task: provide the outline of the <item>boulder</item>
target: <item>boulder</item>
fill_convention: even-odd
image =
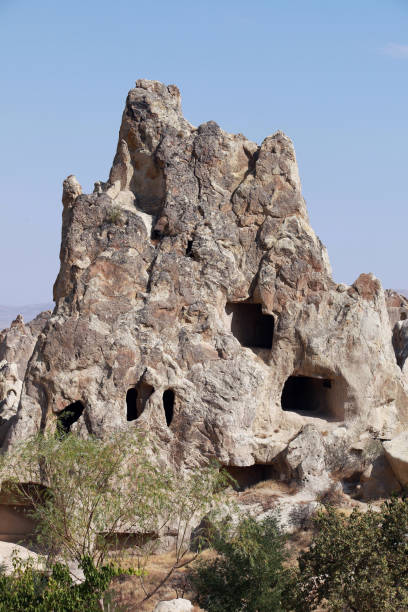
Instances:
[[[163,601],[157,603],[153,611],[154,612],[190,612],[194,609],[190,601],[182,598],[178,598],[173,600]]]
[[[0,564],[8,575],[13,571],[13,558],[17,558],[23,561],[31,560],[35,568],[42,569],[44,564],[36,553],[22,546],[13,543],[0,541]]]
[[[288,444],[285,456],[285,460],[289,470],[289,477],[297,480],[299,484],[312,490],[322,491],[326,487],[330,486],[330,479],[326,467],[324,438],[315,425],[309,424],[304,426],[300,433]]]
[[[408,431],[404,431],[390,441],[384,442],[383,444],[386,456],[399,483],[404,487],[408,484]]]
[[[389,497],[391,494],[399,492],[401,488],[388,459],[384,454],[376,458],[361,475],[359,490],[361,491],[361,499],[367,501]]]

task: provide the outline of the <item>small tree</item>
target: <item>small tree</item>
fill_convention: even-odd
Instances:
[[[187,563],[186,554],[189,549],[189,536],[192,525],[223,500],[227,476],[219,470],[218,465],[210,465],[182,474],[163,467],[154,453],[154,445],[134,432],[118,432],[105,442],[94,438],[84,439],[73,434],[61,436],[39,435],[25,442],[4,457],[3,480],[11,481],[19,495],[24,497],[33,508],[32,516],[38,523],[37,535],[51,562],[55,558],[82,563],[86,556],[99,568],[105,561],[108,553],[113,547],[121,554],[124,542],[117,534],[127,534],[130,542],[139,539],[139,545],[133,544],[133,552],[137,558],[137,571],[147,600],[177,569]],[[166,576],[150,592],[145,589],[144,578],[149,557],[155,552],[159,537],[170,530],[175,536],[175,551]],[[46,487],[40,496],[32,483],[40,483]]]
[[[291,594],[291,601],[293,609],[304,611],[314,610],[323,604],[333,611],[338,612],[348,610],[359,612],[394,612],[408,610],[408,505],[406,500],[393,498],[383,504],[379,510],[369,509],[366,513],[355,509],[349,516],[330,508],[318,514],[316,520],[317,532],[308,551],[302,554],[299,559],[299,571],[294,573]]]
[[[284,553],[284,539],[277,526],[276,519],[269,517],[259,522],[250,517],[244,517],[235,527],[231,520],[216,528],[211,539],[212,547],[218,556],[209,560],[199,560],[191,571],[189,576],[195,595],[195,602],[209,612],[237,612],[241,611],[254,612],[277,612],[283,610],[281,601],[286,579],[286,572],[283,567]]]

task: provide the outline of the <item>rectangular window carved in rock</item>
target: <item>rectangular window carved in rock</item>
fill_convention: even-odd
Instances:
[[[250,348],[263,348],[268,349],[272,348],[273,335],[274,329],[274,316],[263,314],[261,304],[255,304],[244,302],[238,303],[227,303],[226,308],[227,315],[232,315],[231,324],[231,332],[243,346]]]
[[[281,400],[281,406],[284,411],[291,411],[306,416],[314,416],[329,420],[344,420],[346,390],[345,385],[341,379],[336,380],[327,378],[293,375],[288,378],[285,383],[282,391]]]

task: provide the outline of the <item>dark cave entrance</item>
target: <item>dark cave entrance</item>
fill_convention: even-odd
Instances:
[[[57,421],[57,431],[61,434],[65,434],[69,433],[72,425],[79,419],[82,414],[84,410],[84,404],[80,401],[76,401],[69,405],[58,414]]]
[[[272,479],[276,479],[280,476],[274,466],[270,465],[263,465],[257,464],[250,466],[227,466],[223,468],[235,481],[234,489],[238,491],[242,491],[259,483]]]
[[[140,382],[136,385],[129,388],[126,394],[126,413],[127,421],[133,421],[139,418],[143,412],[146,404],[148,400],[154,392],[154,386],[144,382]]]
[[[188,240],[186,249],[185,253],[187,257],[192,257],[192,254],[193,240]]]
[[[237,303],[227,303],[226,308],[227,315],[232,314],[231,325],[231,331],[240,343],[242,345],[249,348],[258,348],[271,349],[272,345],[274,329],[274,316],[263,314],[261,304],[255,304],[243,302]]]
[[[128,390],[126,395],[127,415],[127,421],[131,421],[137,419],[139,415],[138,410],[138,406],[137,402],[138,398],[138,393],[137,388],[133,387]]]
[[[344,420],[344,388],[339,381],[321,377],[299,376],[290,376],[286,381],[282,392],[281,401],[281,406],[284,411],[292,411],[307,416],[315,416],[331,420]]]
[[[174,411],[174,407],[175,395],[173,389],[166,389],[163,394],[163,404],[166,420],[167,426],[171,426],[170,425],[173,419]]]

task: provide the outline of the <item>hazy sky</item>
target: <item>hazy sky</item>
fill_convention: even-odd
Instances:
[[[336,281],[351,283],[362,272],[374,272],[386,287],[407,287],[406,260],[408,188],[408,0],[256,0],[252,2],[237,0],[142,0],[68,0],[64,2],[41,0],[0,0],[1,124],[0,176],[0,304],[22,304],[49,301],[59,262],[62,181],[68,174],[75,173],[85,192],[92,191],[95,180],[106,180],[114,154],[126,94],[137,78],[149,78],[177,84],[181,90],[185,117],[195,125],[213,119],[226,131],[239,132],[258,142],[280,128],[293,139],[312,226],[328,248]]]

